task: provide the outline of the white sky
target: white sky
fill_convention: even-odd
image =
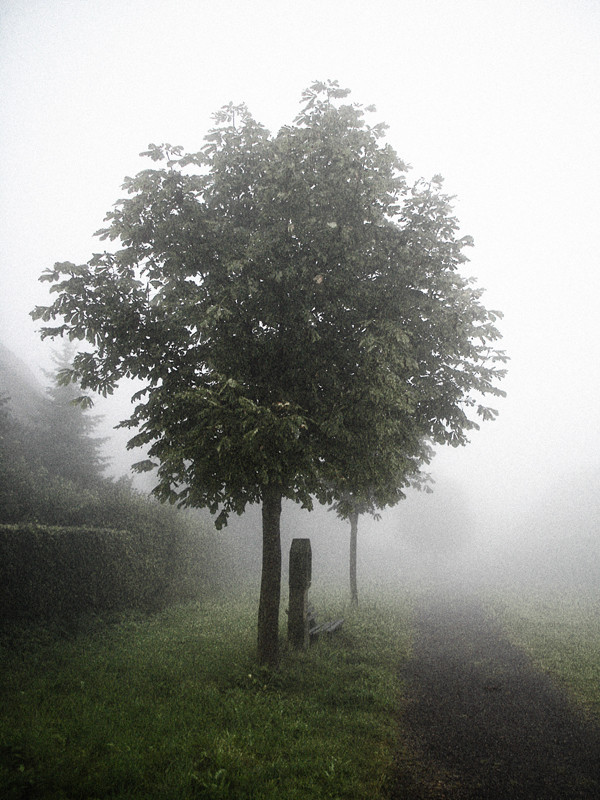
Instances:
[[[600,338],[598,334],[600,281],[600,0],[372,0],[368,3],[349,0],[220,0],[0,0],[0,340],[33,366],[49,360],[27,312],[48,300],[47,285],[37,283],[38,274],[58,260],[84,261],[102,245],[91,236],[121,193],[122,178],[151,164],[137,157],[149,142],[167,141],[198,150],[212,113],[229,100],[246,102],[256,118],[273,130],[294,118],[302,90],[314,80],[331,78],[352,89],[352,100],[377,106],[379,119],[389,124],[388,139],[413,168],[412,177],[444,174],[447,191],[457,195],[457,213],[465,231],[476,238],[467,270],[487,289],[485,304],[505,312],[503,345],[512,357],[499,420],[485,425],[469,447],[441,453],[433,467],[465,485],[472,503],[506,511],[542,494],[548,482],[569,471],[600,466]]]

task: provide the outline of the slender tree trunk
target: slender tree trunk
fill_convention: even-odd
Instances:
[[[358,607],[357,574],[357,540],[358,512],[354,512],[349,516],[350,522],[350,584],[351,604]]]
[[[258,660],[261,665],[277,666],[278,661],[279,615],[281,584],[281,548],[280,531],[281,495],[279,491],[268,488],[263,493],[262,513],[263,535],[262,569],[258,624]]]

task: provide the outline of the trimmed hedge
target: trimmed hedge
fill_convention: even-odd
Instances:
[[[0,525],[0,617],[4,623],[58,620],[69,624],[85,614],[119,611],[127,609],[155,610],[176,601],[193,598],[205,588],[205,569],[202,536],[183,527],[182,532],[176,536],[89,527],[59,527],[30,524]]]

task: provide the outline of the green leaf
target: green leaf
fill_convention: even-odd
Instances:
[[[140,473],[152,471],[153,469],[157,468],[158,464],[148,459],[142,461],[134,463],[131,468],[136,472]]]
[[[83,409],[89,409],[93,407],[94,403],[91,397],[86,395],[82,395],[75,398],[71,401],[71,404],[81,407]]]

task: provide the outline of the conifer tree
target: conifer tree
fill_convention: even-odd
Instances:
[[[60,476],[77,484],[88,486],[98,482],[103,476],[106,458],[101,455],[101,448],[105,439],[94,437],[93,433],[100,421],[99,417],[90,413],[89,407],[77,401],[82,395],[76,384],[65,381],[64,376],[69,374],[72,359],[76,351],[72,344],[65,342],[62,350],[53,352],[54,370],[45,372],[49,382],[44,403],[35,429],[36,441],[41,462],[51,476]]]

